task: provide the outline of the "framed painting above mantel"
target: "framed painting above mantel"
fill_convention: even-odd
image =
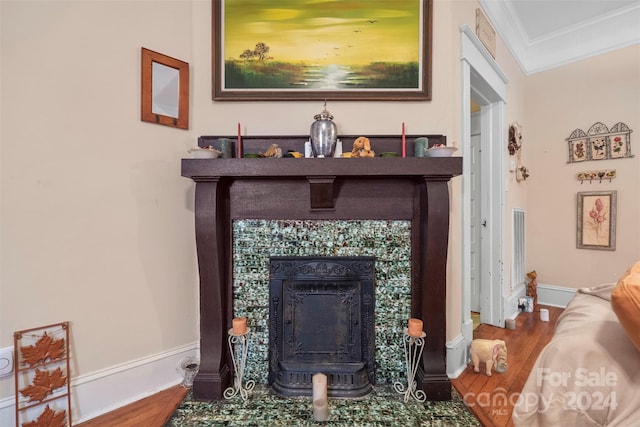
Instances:
[[[432,0],[371,0],[367,1],[345,0],[338,2],[330,0],[318,0],[305,5],[299,0],[212,0],[213,101],[345,100],[431,100],[432,50]]]

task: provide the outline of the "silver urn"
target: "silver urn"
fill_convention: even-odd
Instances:
[[[310,128],[310,134],[311,146],[314,157],[322,158],[325,157],[333,157],[337,141],[337,125],[332,121],[333,117],[326,108],[326,102],[325,102],[323,111],[321,113],[314,116],[315,121],[312,124]]]

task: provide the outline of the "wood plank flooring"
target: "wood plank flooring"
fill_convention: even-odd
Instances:
[[[74,426],[78,427],[161,427],[165,425],[187,394],[189,390],[179,385],[177,385],[116,410]]]
[[[539,353],[551,338],[558,316],[563,312],[561,308],[541,306],[550,310],[550,322],[540,322],[538,312],[522,313],[518,316],[515,331],[484,325],[480,325],[474,332],[474,338],[501,339],[505,340],[508,350],[508,371],[502,374],[494,373],[490,378],[483,373],[475,373],[471,365],[456,379],[452,381],[453,385],[483,425],[487,427],[512,427],[511,416],[515,400],[510,401],[509,396],[520,392]],[[151,396],[101,416],[77,425],[77,427],[163,427],[189,391],[185,388],[177,385]],[[496,396],[505,397],[503,400],[495,399]]]
[[[485,427],[509,427],[513,426],[511,419],[514,404],[528,377],[532,367],[540,352],[552,337],[557,320],[563,309],[554,307],[540,306],[549,310],[550,322],[543,322],[539,320],[539,312],[529,313],[520,313],[516,320],[516,330],[509,330],[484,324],[474,330],[474,338],[495,339],[501,339],[505,341],[508,351],[508,369],[504,374],[493,373],[491,377],[484,374],[482,363],[480,373],[474,372],[472,364],[468,365],[464,372],[456,379],[452,380],[452,384],[476,416]]]

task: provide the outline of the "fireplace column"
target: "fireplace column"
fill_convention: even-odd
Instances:
[[[424,177],[425,184],[420,190],[419,202],[423,220],[417,222],[420,246],[418,259],[412,263],[419,270],[418,288],[412,294],[412,308],[415,316],[423,319],[426,335],[422,361],[418,370],[418,383],[427,396],[429,400],[451,400],[451,383],[446,373],[446,272],[448,245],[449,219],[449,204],[448,177],[437,180],[432,177]]]
[[[225,389],[231,385],[231,373],[226,344],[227,340],[228,320],[231,316],[230,304],[231,292],[229,285],[231,281],[231,257],[228,250],[230,244],[229,227],[229,209],[228,184],[217,176],[193,178],[197,183],[195,191],[195,233],[200,279],[200,348],[201,358],[199,371],[194,381],[193,394],[204,399],[221,400]]]

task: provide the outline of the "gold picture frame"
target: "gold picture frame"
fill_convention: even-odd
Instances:
[[[306,100],[431,100],[432,48],[432,0],[395,0],[392,7],[382,7],[382,1],[341,0],[339,7],[332,1],[318,0],[302,7],[298,0],[212,0],[212,68],[213,101]]]
[[[143,47],[141,51],[141,120],[144,121],[188,130],[189,124],[189,64],[185,62],[148,49]]]
[[[596,192],[577,192],[577,249],[615,250],[616,246],[616,231],[617,191],[600,191]]]

